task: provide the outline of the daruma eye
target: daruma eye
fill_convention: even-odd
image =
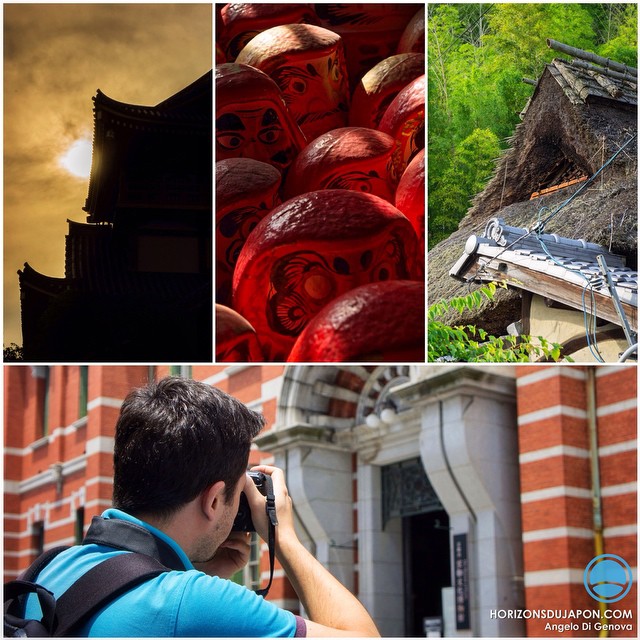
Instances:
[[[333,293],[333,283],[327,276],[316,274],[317,275],[312,275],[307,278],[304,283],[304,291],[309,297],[315,300],[323,300]]]
[[[270,128],[261,130],[258,135],[258,139],[262,142],[266,144],[272,144],[276,142],[280,139],[283,130],[278,127],[272,127]]]
[[[237,134],[219,134],[216,138],[218,143],[225,149],[229,150],[233,150],[238,148],[242,145],[244,141],[243,137]]]
[[[290,89],[294,92],[298,94],[302,94],[306,91],[307,85],[305,81],[301,79],[295,79],[290,85]]]

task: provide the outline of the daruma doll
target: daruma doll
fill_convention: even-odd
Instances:
[[[382,61],[365,74],[354,91],[349,119],[350,126],[359,126],[377,128],[385,112],[397,94],[412,81],[425,74],[425,54],[413,53],[407,53],[391,56]]]
[[[272,27],[285,24],[302,23],[317,24],[317,18],[310,5],[289,3],[268,4],[264,3],[228,3],[220,11],[220,24],[218,41],[225,54],[228,61],[233,62],[240,52],[249,41],[261,32]]]
[[[272,78],[281,90],[289,110],[308,141],[334,128],[347,126],[349,94],[345,62],[341,39],[336,33],[314,25],[290,24],[267,29],[252,39],[239,54],[236,61],[260,69]]]
[[[396,280],[367,284],[351,290],[331,301],[309,322],[297,339],[288,357],[288,362],[425,362],[425,288],[422,282]]]
[[[404,53],[411,52],[424,53],[425,49],[425,10],[423,6],[414,16],[406,27],[402,35],[398,44],[398,53]]]
[[[399,40],[408,23],[416,12],[416,5],[403,3],[332,3],[322,4],[318,3],[314,6],[322,26],[336,32],[342,37],[348,66],[347,71],[353,86],[362,76],[380,61],[396,53]]]
[[[287,109],[279,88],[266,74],[249,66],[232,63],[216,65],[216,132],[216,161],[239,157],[250,158],[268,163],[281,170],[286,169],[292,162],[297,154],[306,144],[306,140]]]
[[[325,189],[345,189],[374,194],[393,203],[396,183],[391,179],[389,172],[391,157],[395,144],[394,139],[387,134],[369,128],[339,128],[321,135],[308,145],[297,157],[290,169],[285,184],[285,199],[310,191]]]
[[[425,152],[422,148],[411,161],[404,172],[396,190],[395,199],[395,205],[410,220],[420,239],[420,250],[424,255],[425,245]]]
[[[279,191],[281,180],[281,173],[271,165],[248,158],[232,158],[216,163],[216,302],[226,305],[230,304],[232,276],[238,256],[248,236],[264,216],[280,203]]]
[[[246,318],[255,329],[267,361],[284,361],[297,337],[312,318],[330,301],[349,290],[363,284],[387,280],[416,279],[421,271],[418,256],[418,239],[408,219],[391,204],[374,195],[346,190],[325,190],[307,193],[293,198],[276,208],[262,220],[247,240],[237,262],[233,282],[233,308]]]
[[[420,149],[424,149],[425,125],[425,104],[426,76],[422,75],[411,82],[396,96],[387,109],[380,123],[378,129],[392,136],[396,141],[396,150],[393,157],[393,169],[395,174],[399,179],[407,165]]]
[[[216,342],[215,349],[217,362],[259,362],[264,361],[254,328],[240,314],[225,306],[216,303]]]

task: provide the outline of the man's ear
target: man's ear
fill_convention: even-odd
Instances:
[[[213,520],[219,517],[221,510],[221,506],[225,503],[224,494],[226,486],[225,481],[218,481],[210,486],[201,493],[201,509],[204,516],[209,520]]]

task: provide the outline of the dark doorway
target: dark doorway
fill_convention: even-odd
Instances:
[[[403,518],[403,546],[405,587],[405,635],[409,637],[422,637],[426,636],[425,619],[429,619],[430,635],[437,632],[439,619],[440,634],[443,629],[442,588],[451,586],[449,519],[445,510],[435,510],[430,512]]]

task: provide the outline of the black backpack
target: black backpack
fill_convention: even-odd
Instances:
[[[127,553],[118,555],[101,562],[78,579],[69,589],[56,599],[52,593],[36,582],[38,574],[53,558],[70,547],[57,547],[42,554],[19,578],[4,585],[4,637],[69,637],[96,612],[117,597],[137,585],[170,570],[151,556],[139,553]],[[41,620],[25,619],[24,609],[27,595],[36,593],[42,613]]]

